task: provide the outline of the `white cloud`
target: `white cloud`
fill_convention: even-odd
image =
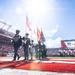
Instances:
[[[59,37],[54,40],[50,39],[49,38],[46,42],[47,49],[48,48],[56,48],[61,47],[61,42],[62,38]]]
[[[58,30],[59,25],[56,25],[55,28],[51,29],[53,30],[47,31],[45,32],[46,38],[52,38],[53,36]]]
[[[51,29],[53,30],[48,31],[47,30],[45,34],[46,36],[46,40],[47,38],[46,42],[45,42],[47,47],[50,48],[60,47],[61,45],[61,39],[63,38],[57,37],[56,39],[52,40],[52,37],[55,36],[53,35],[57,33],[59,26],[60,25],[56,25],[55,28]]]

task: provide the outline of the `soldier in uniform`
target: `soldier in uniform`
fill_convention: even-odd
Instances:
[[[40,59],[42,54],[41,43],[41,41],[38,41],[38,46],[39,58]]]
[[[42,53],[42,58],[46,58],[46,45],[45,45],[43,40],[41,45]]]

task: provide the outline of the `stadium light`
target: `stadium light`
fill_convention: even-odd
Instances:
[[[8,30],[11,28],[11,24],[7,29]]]
[[[5,25],[2,26],[2,30],[4,27],[4,26],[8,26],[7,30],[9,30],[10,29],[12,25],[9,24],[11,23],[8,23],[4,22],[1,18],[0,22]]]
[[[5,24],[2,26],[2,30],[4,28]]]

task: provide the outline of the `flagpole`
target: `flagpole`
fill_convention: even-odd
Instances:
[[[37,44],[38,42],[38,28],[37,30]],[[37,26],[36,26],[37,28],[39,27]]]
[[[26,31],[24,32],[28,32],[31,39],[32,39],[31,31],[32,31],[31,27],[31,23],[29,21],[27,13],[26,14]]]
[[[25,31],[25,35],[27,32],[27,11],[26,13],[26,20]]]
[[[32,41],[32,30],[30,32],[30,37]],[[30,24],[32,29],[32,23],[32,22]]]

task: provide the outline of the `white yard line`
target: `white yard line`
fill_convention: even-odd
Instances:
[[[69,64],[75,64],[75,62],[73,62],[65,61],[66,60],[75,60],[73,59],[52,59],[48,61],[46,60],[39,60],[29,61],[31,62],[44,63],[56,63]],[[13,60],[9,58],[7,59],[1,59],[1,61],[11,61]],[[24,59],[25,58],[20,58],[19,62],[20,61]],[[64,61],[63,61],[63,60],[64,60]]]
[[[75,59],[63,59],[65,58],[61,59],[63,58],[57,59],[52,58],[54,59],[52,59],[51,57],[51,60],[75,60]]]
[[[64,73],[52,72],[48,72],[36,71],[23,70],[11,69],[0,69],[0,75],[75,75],[74,73]]]
[[[75,62],[63,61],[56,61],[58,60],[54,61],[50,60],[52,61],[46,61],[36,60],[38,61],[34,61],[32,62],[43,63],[59,63],[70,64],[75,64]]]
[[[0,75],[75,75],[75,73],[65,73],[51,72],[47,72],[43,71],[45,72],[40,71],[36,71],[24,70],[15,69],[5,68],[0,68]],[[75,64],[75,62],[64,61],[63,62],[61,58],[61,60],[59,59],[60,60],[56,59],[58,60],[55,59],[57,61],[54,61],[54,58],[53,60],[45,61],[47,60],[41,60],[29,61],[31,62],[44,63],[62,63],[71,64]],[[13,60],[9,58],[7,59],[0,59],[6,61],[11,61]],[[21,58],[20,61],[24,59],[22,58]],[[69,59],[65,59],[66,60],[71,60]],[[63,59],[63,60],[64,60],[64,59]]]

